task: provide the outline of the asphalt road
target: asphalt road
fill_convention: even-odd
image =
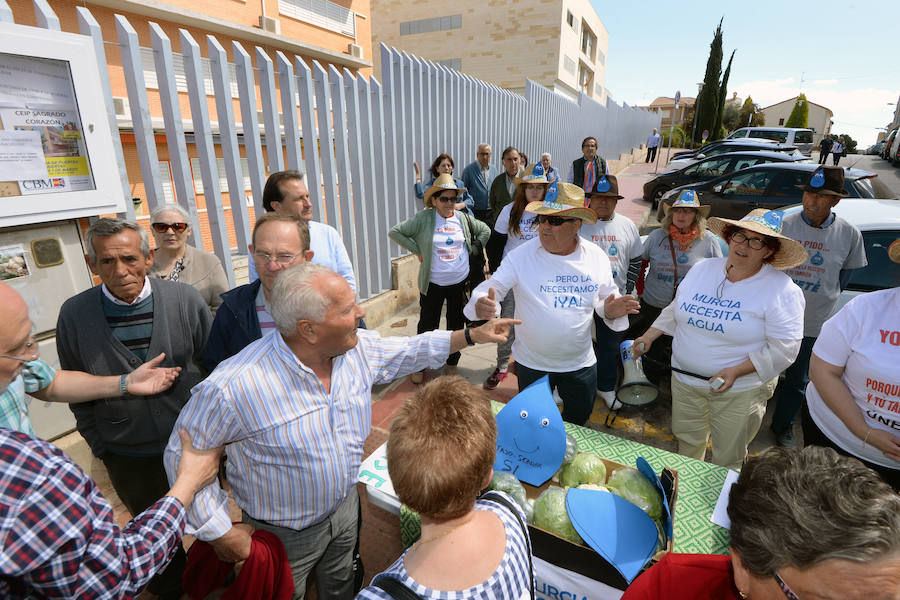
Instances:
[[[840,165],[846,167],[853,167],[872,172],[877,173],[880,181],[893,191],[895,197],[900,199],[900,167],[895,167],[889,162],[874,155],[849,155],[841,159]],[[831,164],[831,156],[827,162]],[[815,154],[813,158],[818,158]]]

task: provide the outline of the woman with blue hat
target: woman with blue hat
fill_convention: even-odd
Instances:
[[[673,299],[677,288],[694,264],[706,258],[721,257],[722,252],[718,236],[708,234],[707,221],[711,206],[700,204],[694,190],[683,190],[672,204],[664,203],[663,208],[665,215],[659,228],[652,231],[644,241],[642,257],[649,265],[644,281],[643,293],[640,298],[641,310],[630,329],[637,335],[645,331]],[[671,357],[671,337],[666,335],[654,345],[649,357],[660,363],[669,364]],[[644,366],[645,372],[654,384],[669,373],[667,369],[645,361]]]
[[[802,245],[780,233],[783,213],[756,208],[739,221],[712,217],[708,228],[729,243],[728,258],[710,258],[696,263],[679,285],[673,300],[645,333],[634,341],[635,355],[642,355],[663,333],[672,335],[672,432],[679,442],[679,453],[700,460],[704,459],[708,442],[712,441],[712,463],[739,471],[747,455],[747,446],[758,432],[780,373],[796,359],[803,335],[804,297],[799,287],[782,271],[803,264],[809,258]]]

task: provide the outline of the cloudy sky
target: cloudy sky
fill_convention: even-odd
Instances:
[[[830,108],[834,114],[833,132],[850,134],[863,148],[875,142],[878,131],[891,121],[900,90],[900,2],[884,0],[838,2],[829,0],[755,0],[751,2],[692,0],[678,2],[646,1],[637,3],[591,0],[610,34],[605,85],[616,101],[635,105],[648,104],[658,96],[673,96],[677,89],[685,96],[696,96],[698,83],[703,80],[709,48],[718,20],[723,17],[723,70],[732,50],[736,50],[728,88],[729,98],[734,91],[744,100],[749,94],[758,105],[767,106],[804,92],[810,101]]]

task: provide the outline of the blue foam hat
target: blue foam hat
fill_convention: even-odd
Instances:
[[[659,478],[649,463],[642,457],[636,458],[636,465],[639,472],[650,480],[659,493],[662,500],[663,512],[663,524],[667,539],[673,539],[673,524],[670,507],[666,495]]]
[[[519,480],[538,487],[548,480],[559,470],[565,454],[566,442],[564,424],[552,396],[548,377],[544,376],[526,388],[506,404],[496,416],[497,430],[497,452],[493,470],[513,473]]]
[[[655,554],[658,541],[658,533],[654,521],[639,507],[616,495],[606,491],[572,488],[566,493],[566,507],[571,522],[582,539],[620,573],[630,584]]]

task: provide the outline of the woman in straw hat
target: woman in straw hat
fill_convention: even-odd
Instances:
[[[900,490],[900,383],[900,286],[857,296],[824,324],[812,350],[809,369],[810,384],[807,388],[802,423],[805,443],[831,447],[843,454],[855,457],[877,472],[896,490]],[[892,263],[900,263],[900,238],[886,248],[874,246],[868,250],[871,262],[893,267],[895,282],[900,275],[900,267]]]
[[[783,271],[807,261],[807,253],[799,243],[781,234],[782,212],[756,209],[739,221],[714,217],[709,220],[709,229],[729,243],[728,258],[712,258],[696,263],[678,287],[674,301],[667,306],[646,333],[635,340],[636,355],[646,352],[664,332],[673,336],[672,366],[695,374],[674,373],[672,379],[672,432],[679,439],[679,453],[701,460],[705,457],[707,440],[712,440],[712,463],[739,470],[747,454],[747,446],[756,434],[765,414],[766,403],[773,393],[778,375],[796,359],[803,333],[804,298],[800,289]]]
[[[449,331],[460,329],[465,325],[462,310],[465,303],[465,290],[469,272],[469,255],[473,242],[473,237],[484,246],[490,235],[490,229],[485,223],[454,209],[466,189],[459,186],[450,174],[441,174],[424,193],[426,208],[408,220],[394,226],[389,233],[391,239],[418,256],[420,263],[418,282],[420,293],[420,315],[416,333],[434,330],[438,327],[443,306],[446,300],[447,306],[446,321]],[[447,362],[447,373],[454,373],[461,354],[457,352],[450,355]],[[424,374],[419,372],[410,376],[414,383],[422,383]]]
[[[673,300],[678,286],[695,263],[707,258],[722,257],[722,250],[717,236],[708,234],[707,223],[710,207],[700,204],[694,190],[683,190],[672,204],[664,203],[663,208],[665,216],[659,228],[652,231],[643,243],[642,259],[649,265],[640,299],[641,310],[630,329],[636,335],[645,331],[656,319],[662,310]],[[671,357],[671,336],[665,335],[654,344],[650,357],[661,363],[669,364]],[[655,383],[662,377],[668,375],[668,369],[644,361],[644,369],[649,379]]]
[[[417,198],[424,199],[425,190],[442,174],[448,174],[452,176],[455,165],[451,156],[446,153],[441,153],[434,160],[429,170],[429,176],[427,182],[423,183],[420,168],[418,162],[414,161],[415,178],[414,191]],[[454,206],[454,209],[468,213],[474,206],[474,200],[464,186],[465,185],[460,179],[454,178],[455,185],[464,190],[460,197],[460,201]]]
[[[543,376],[548,375],[551,389],[557,389],[563,401],[562,419],[577,424],[584,424],[590,416],[596,393],[597,369],[591,338],[591,324],[594,311],[603,315],[606,325],[617,332],[627,330],[628,314],[637,313],[638,303],[631,295],[619,296],[607,256],[599,247],[581,238],[578,232],[583,223],[596,223],[596,213],[584,206],[584,190],[573,184],[555,182],[550,185],[543,201],[530,202],[524,211],[537,215],[538,237],[523,244],[508,254],[490,280],[480,283],[463,312],[470,319],[487,319],[499,314],[501,301],[511,292],[516,296],[515,314],[520,321],[512,350],[516,360],[516,374],[520,391]]]
[[[516,191],[513,201],[502,208],[494,227],[496,234],[502,237],[504,247],[502,256],[505,257],[512,250],[537,236],[536,215],[525,210],[526,206],[532,202],[542,202],[546,195],[549,182],[545,176],[543,164],[537,163],[528,167],[523,175],[515,179]],[[516,337],[513,327],[507,341],[497,345],[497,366],[483,384],[484,389],[493,390],[507,377],[512,344]],[[512,318],[515,311],[515,300],[514,295],[511,291],[501,303],[501,316]]]

